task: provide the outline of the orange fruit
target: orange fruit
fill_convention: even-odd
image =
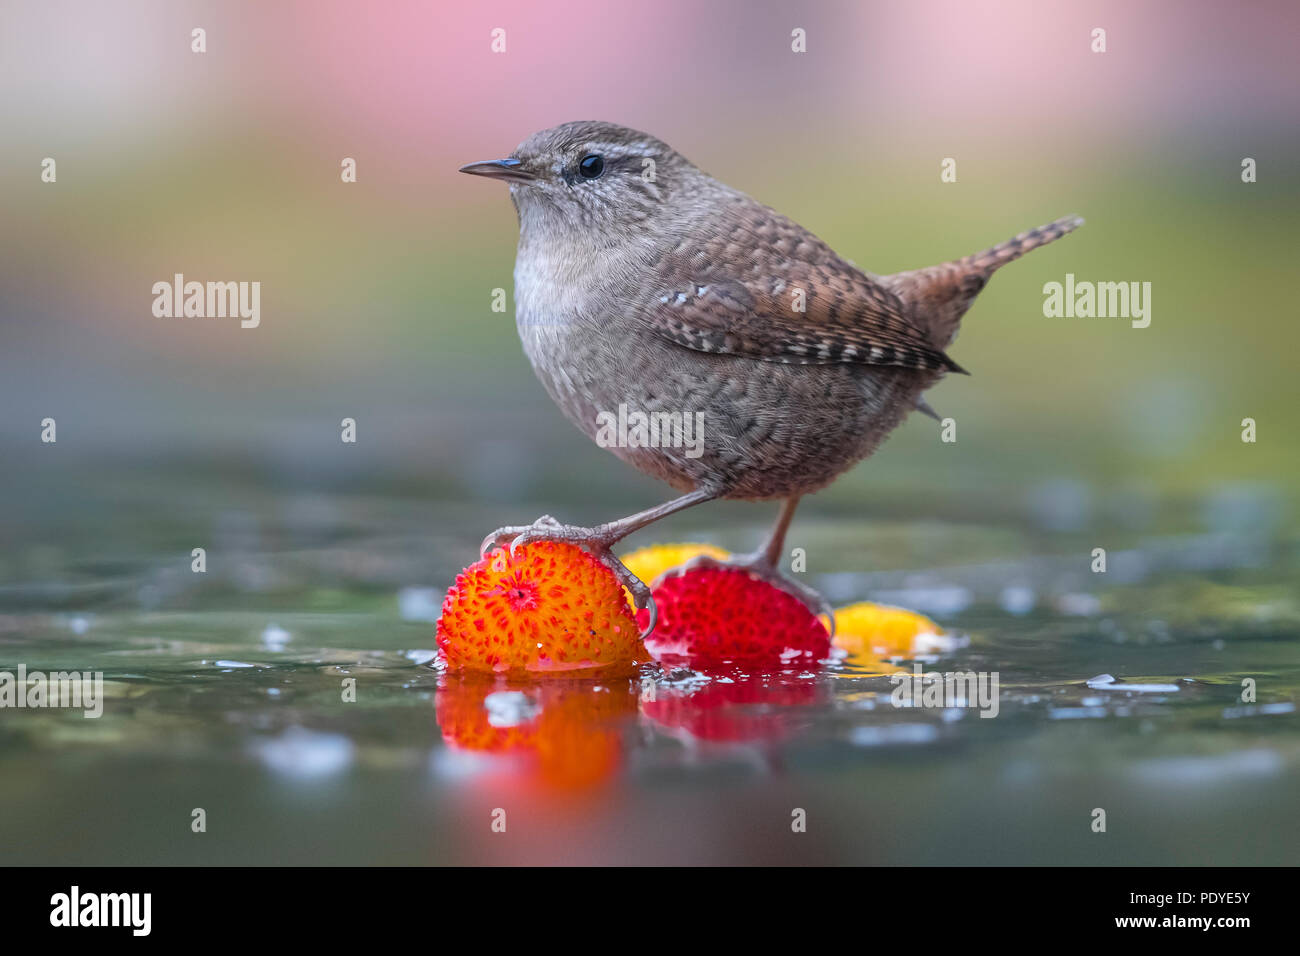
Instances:
[[[446,595],[437,628],[438,649],[449,671],[487,672],[521,676],[563,675],[567,677],[582,676],[630,675],[649,658],[617,577],[593,556],[572,543],[541,541],[522,545],[513,558],[508,548],[500,548],[462,571]]]

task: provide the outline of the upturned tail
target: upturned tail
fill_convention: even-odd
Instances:
[[[985,250],[950,262],[879,278],[912,309],[914,322],[926,330],[933,345],[944,350],[955,338],[961,318],[998,268],[1037,248],[1069,234],[1085,222],[1080,216],[1066,216],[1048,224],[1027,231]]]
[[[1085,222],[1079,216],[1066,216],[1046,225],[1029,230],[983,251],[958,260],[954,263],[966,271],[984,275],[987,279],[995,270],[1034,249],[1054,241],[1072,232]]]

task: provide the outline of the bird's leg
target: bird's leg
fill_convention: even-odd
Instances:
[[[749,558],[751,564],[762,566],[775,571],[783,553],[785,539],[800,497],[794,496],[783,501],[775,523],[764,546]]]
[[[683,566],[683,571],[698,567],[726,567],[742,569],[800,600],[814,613],[827,616],[829,633],[834,634],[834,613],[828,602],[815,590],[780,573],[779,566],[784,550],[785,539],[800,497],[794,496],[783,502],[776,521],[765,544],[756,553],[735,556],[725,560],[720,560],[704,555],[694,558]]]
[[[717,491],[701,488],[665,503],[627,517],[593,527],[564,525],[547,515],[526,526],[509,526],[498,529],[487,536],[481,545],[480,552],[484,556],[493,548],[509,544],[513,555],[517,547],[528,542],[545,540],[567,542],[585,547],[603,564],[610,569],[633,596],[636,606],[651,609],[651,623],[645,634],[653,630],[656,614],[648,586],[632,573],[609,549],[618,541],[660,519],[694,505],[708,501],[717,496]]]

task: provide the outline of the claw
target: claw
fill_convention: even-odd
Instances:
[[[620,582],[632,594],[634,606],[638,609],[648,609],[650,613],[649,625],[641,636],[643,640],[652,633],[657,623],[658,610],[649,586],[634,574],[611,552],[606,549],[592,551],[599,561],[613,572]]]
[[[653,593],[648,593],[647,599],[649,614],[649,624],[640,636],[643,641],[650,637],[656,627],[658,618],[657,605],[653,597]]]
[[[483,539],[480,545],[480,558],[486,558],[490,552],[500,545],[499,538],[503,529],[499,529],[490,533]]]
[[[543,515],[530,525],[516,526],[505,526],[497,529],[486,536],[480,545],[480,557],[486,557],[489,552],[509,541],[512,560],[516,555],[516,547],[531,540],[543,539],[545,535],[536,535],[532,537],[526,537],[530,531],[546,529],[555,529],[563,527],[551,515]]]
[[[608,535],[597,529],[563,525],[550,515],[543,515],[530,525],[502,527],[491,533],[484,539],[480,547],[480,555],[484,558],[492,547],[498,547],[508,541],[512,561],[516,556],[518,547],[532,542],[549,540],[568,542],[582,546],[614,573],[617,579],[632,593],[635,605],[639,609],[650,609],[650,625],[641,636],[645,638],[655,629],[658,617],[657,607],[648,586],[631,572],[609,549],[611,544]]]

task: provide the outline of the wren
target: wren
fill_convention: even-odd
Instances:
[[[759,553],[731,561],[795,594],[816,610],[826,610],[817,593],[780,575],[777,566],[799,497],[823,488],[874,450],[914,409],[933,415],[922,395],[947,373],[964,371],[946,354],[966,310],[997,268],[1076,229],[1083,220],[1068,216],[960,260],[884,277],[868,273],[847,262],[807,229],[703,172],[668,145],[646,134],[605,122],[572,122],[530,135],[508,158],[465,165],[460,171],[506,181],[521,224],[515,269],[516,319],[524,350],[548,394],[570,420],[595,441],[609,415],[629,409],[666,424],[701,415],[702,441],[694,447],[670,440],[617,442],[610,450],[639,470],[667,482],[680,496],[646,511],[593,527],[569,526],[544,515],[531,525],[500,528],[486,537],[482,548],[546,539],[581,543],[617,574],[641,607],[654,607],[648,589],[610,551],[615,542],[663,517],[714,498],[782,502],[773,532]]]

